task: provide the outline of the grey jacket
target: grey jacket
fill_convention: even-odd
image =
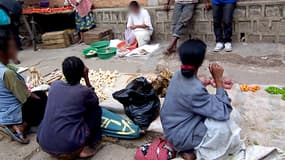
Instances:
[[[215,95],[209,94],[204,86],[199,79],[195,75],[191,78],[185,78],[179,70],[174,76],[168,88],[167,94],[160,114],[161,119],[165,138],[179,151],[187,151],[193,149],[199,145],[203,138],[206,133],[207,129],[204,123],[205,119],[209,118],[221,121],[229,120],[232,109],[231,105],[231,101],[226,92],[223,88],[218,88]]]

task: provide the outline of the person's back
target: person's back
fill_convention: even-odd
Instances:
[[[175,148],[179,152],[181,152],[186,160],[194,160],[196,155],[198,159],[219,159],[235,152],[239,149],[240,142],[239,135],[240,130],[230,119],[230,114],[232,110],[231,101],[223,87],[223,68],[217,64],[211,64],[209,68],[217,87],[216,94],[210,95],[201,81],[197,77],[198,70],[202,64],[206,53],[206,44],[199,40],[188,40],[182,44],[179,50],[180,59],[182,63],[180,71],[177,72],[172,79],[167,91],[167,93],[160,115],[165,137]]]
[[[67,57],[62,64],[62,68],[66,81],[57,81],[53,83],[50,89],[49,94],[46,111],[42,122],[39,128],[37,140],[43,150],[48,153],[60,159],[66,159],[66,157],[73,159],[78,157],[85,158],[92,156],[96,153],[96,145],[101,139],[101,122],[102,110],[99,106],[98,98],[89,82],[88,69],[80,59],[76,57]],[[84,78],[87,86],[82,86],[80,83],[81,78]]]
[[[81,147],[86,138],[85,136],[89,130],[84,120],[84,115],[87,110],[88,105],[86,100],[90,95],[95,94],[92,90],[79,84],[72,86],[67,83],[63,81],[58,81],[53,83],[49,92],[49,96],[45,115],[38,132],[38,136],[39,142],[44,150],[48,152],[55,153],[66,153],[71,152]],[[89,106],[92,107],[98,107],[98,103],[97,106]],[[52,136],[52,141],[50,140]],[[60,141],[62,143],[57,143]]]

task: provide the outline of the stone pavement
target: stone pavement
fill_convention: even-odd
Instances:
[[[231,77],[237,82],[241,83],[258,84],[274,84],[285,85],[285,72],[284,68],[285,66],[282,62],[283,46],[280,44],[267,44],[236,44],[233,53],[228,53],[214,54],[210,52],[210,48],[214,45],[209,43],[209,52],[207,59],[200,71],[199,74],[204,75],[209,75],[207,67],[210,62],[219,62],[225,67],[226,75]],[[124,59],[115,58],[108,60],[88,59],[84,59],[84,62],[88,65],[90,69],[117,70],[121,72],[130,73],[145,72],[153,72],[157,65],[167,67],[174,71],[178,69],[180,65],[177,56],[164,57],[161,52],[166,43],[162,41],[162,48],[146,60],[138,59]],[[22,62],[21,66],[36,66],[41,71],[43,75],[61,67],[61,63],[66,56],[81,56],[81,50],[88,46],[82,45],[75,45],[65,49],[49,50],[42,50],[38,52],[34,52],[29,49],[22,51],[19,56]],[[37,145],[35,135],[30,135],[31,143],[28,145],[22,145],[12,142],[8,139],[0,136],[0,160],[53,160],[50,156],[40,150],[39,146]],[[136,147],[159,136],[158,134],[150,133],[145,136],[137,140],[130,141],[122,140],[116,141],[113,143],[105,142],[103,147],[93,159],[104,160],[132,160],[135,153]],[[25,76],[29,74],[24,73]]]

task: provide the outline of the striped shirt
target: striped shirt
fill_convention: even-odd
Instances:
[[[191,3],[197,3],[200,1],[198,0],[175,0],[176,3],[188,4]]]

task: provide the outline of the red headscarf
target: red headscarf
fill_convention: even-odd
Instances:
[[[92,3],[90,0],[81,0],[81,1],[77,7],[76,5],[77,1],[75,0],[69,0],[67,1],[71,4],[69,5],[76,6],[76,8],[80,17],[84,17],[87,16],[90,11],[91,11]]]

